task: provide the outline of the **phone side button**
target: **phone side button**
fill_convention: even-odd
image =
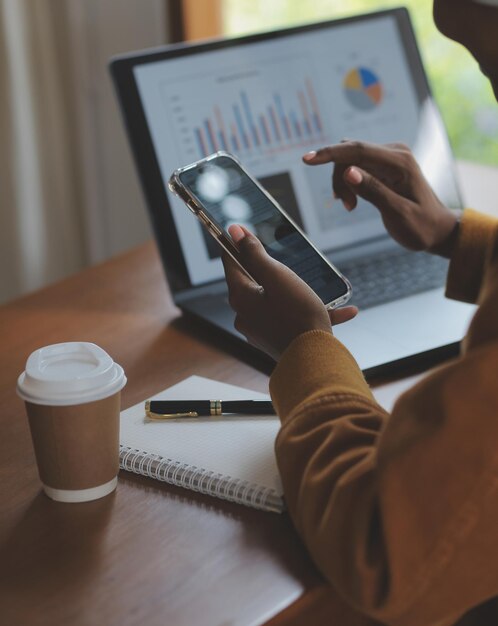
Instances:
[[[210,229],[212,225],[208,218],[203,211],[199,211],[198,210],[197,215],[204,224]]]
[[[209,231],[217,237],[221,235],[222,231],[216,226],[211,222],[204,212],[200,211],[197,215],[205,225]]]
[[[197,210],[195,205],[191,200],[187,200],[186,204],[190,211],[192,211],[195,215],[197,212]]]

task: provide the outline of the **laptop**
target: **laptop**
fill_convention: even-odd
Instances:
[[[342,19],[242,37],[189,45],[183,44],[128,54],[112,59],[110,67],[164,268],[176,303],[182,310],[244,341],[234,329],[218,246],[206,233],[189,210],[166,188],[171,171],[221,149],[234,153],[354,286],[351,302],[358,305],[361,313],[351,322],[334,328],[335,335],[350,349],[367,376],[383,375],[391,368],[425,358],[433,359],[455,355],[475,307],[445,299],[444,288],[448,262],[433,255],[405,251],[388,236],[377,209],[362,200],[351,214],[331,194],[331,166],[308,167],[300,159],[305,152],[349,137],[377,143],[401,142],[410,146],[437,195],[448,207],[462,207],[448,137],[430,91],[407,10],[399,8]]]

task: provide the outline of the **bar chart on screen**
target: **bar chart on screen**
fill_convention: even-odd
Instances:
[[[210,75],[203,75],[195,82],[197,94],[189,93],[182,81],[164,86],[163,95],[177,146],[183,153],[186,159],[197,159],[222,149],[243,157],[263,157],[287,151],[305,148],[323,141],[326,135],[324,116],[321,111],[315,85],[309,74],[309,68],[303,65],[302,70],[289,75],[287,62],[283,73],[274,63],[265,68],[229,70]]]
[[[269,95],[266,101],[259,106],[253,102],[246,90],[242,90],[228,107],[228,118],[222,112],[219,104],[215,104],[213,108],[193,130],[197,147],[200,155],[204,156],[219,149],[241,152],[258,150],[269,151],[288,148],[307,141],[319,138],[323,132],[323,125],[311,81],[306,79],[305,85],[296,91],[293,99],[284,98],[278,91]]]

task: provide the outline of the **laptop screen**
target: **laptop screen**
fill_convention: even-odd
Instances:
[[[349,138],[372,142],[403,142],[412,148],[423,170],[443,202],[458,207],[459,201],[452,170],[452,157],[442,122],[430,96],[410,29],[401,28],[400,11],[375,14],[363,19],[331,22],[318,28],[308,27],[251,39],[232,40],[222,47],[211,44],[199,45],[182,54],[143,57],[133,68],[135,83],[164,186],[173,170],[221,149],[233,153],[305,231],[316,245],[334,260],[333,252],[360,245],[386,234],[378,212],[366,202],[360,201],[356,210],[348,214],[340,201],[333,201],[331,187],[331,166],[311,167],[303,164],[301,158],[305,152]],[[183,204],[168,191],[170,209],[191,285],[199,285],[221,278],[223,274],[218,248]]]

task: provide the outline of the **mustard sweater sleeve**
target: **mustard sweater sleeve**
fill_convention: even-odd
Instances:
[[[392,626],[446,626],[454,623],[465,611],[498,594],[498,418],[498,387],[496,377],[498,362],[498,252],[488,271],[481,297],[481,306],[469,334],[466,352],[462,357],[436,371],[399,399],[390,416],[376,403],[354,359],[342,344],[329,333],[316,331],[299,336],[285,352],[270,381],[270,392],[283,425],[276,441],[276,452],[289,512],[310,553],[325,576],[352,605],[372,617]],[[464,222],[461,234],[465,237],[467,226]]]
[[[498,227],[498,222],[495,218],[467,209],[463,214],[455,247],[451,258],[446,287],[446,294],[449,298],[466,302],[475,303],[481,290],[481,284],[485,273],[484,271],[490,255],[490,250],[495,240]]]

